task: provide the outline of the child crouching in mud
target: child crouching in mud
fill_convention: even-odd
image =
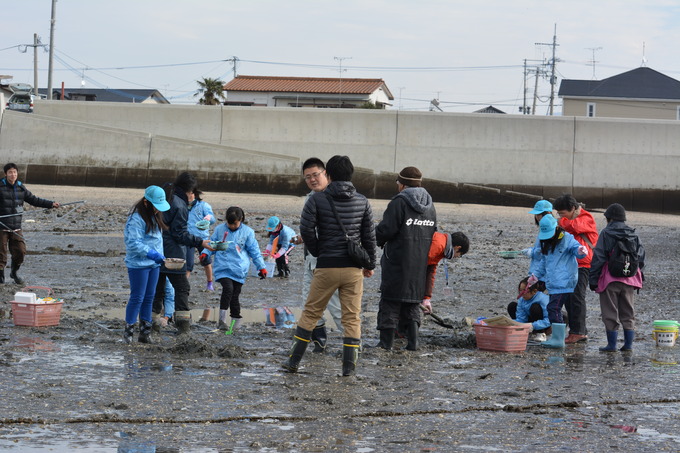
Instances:
[[[510,317],[520,323],[531,323],[532,337],[533,341],[543,342],[547,340],[547,335],[552,332],[547,308],[549,301],[549,297],[538,289],[540,284],[535,278],[530,281],[530,277],[526,277],[520,281],[518,288],[518,298],[516,302],[511,302],[507,308]]]
[[[258,275],[263,280],[267,275],[266,267],[260,252],[260,248],[253,229],[243,223],[245,219],[244,211],[239,207],[229,207],[226,212],[226,223],[218,225],[211,236],[211,241],[227,243],[226,249],[211,251],[205,248],[200,257],[202,266],[210,263],[212,255],[214,255],[213,271],[215,280],[222,285],[218,329],[232,331],[239,327],[241,318],[239,296],[250,267],[250,259],[252,259],[255,266],[259,270]],[[226,319],[228,309],[230,313],[231,321],[227,326]]]

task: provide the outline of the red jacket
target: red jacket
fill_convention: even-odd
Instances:
[[[428,255],[428,262],[426,278],[426,289],[424,299],[431,299],[434,285],[437,266],[440,260],[444,258],[447,240],[447,234],[438,232],[434,232]]]
[[[592,215],[582,207],[578,216],[572,220],[562,217],[559,221],[559,225],[566,231],[572,234],[577,241],[588,249],[588,253],[586,257],[577,260],[579,267],[590,268],[593,255],[593,251],[598,239],[598,232],[596,223]],[[584,238],[584,235],[588,240],[587,242]]]

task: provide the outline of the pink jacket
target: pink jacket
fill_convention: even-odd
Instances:
[[[618,281],[638,289],[642,288],[643,285],[642,280],[642,274],[640,269],[638,269],[636,274],[631,277],[616,277],[612,276],[608,270],[608,265],[605,261],[600,277],[598,281],[598,286],[596,292],[600,293],[604,292],[608,285],[612,282]]]

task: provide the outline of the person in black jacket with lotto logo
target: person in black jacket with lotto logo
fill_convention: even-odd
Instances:
[[[16,284],[23,285],[25,281],[19,277],[17,272],[23,263],[26,252],[26,246],[21,229],[21,225],[24,202],[40,208],[56,208],[61,205],[56,202],[36,197],[18,179],[18,166],[13,163],[7,163],[4,167],[5,177],[0,182],[0,284],[5,282],[4,270],[7,264],[8,249],[12,259],[10,276]]]
[[[372,277],[376,259],[375,230],[371,206],[363,195],[357,193],[351,181],[354,168],[348,156],[334,156],[326,163],[326,173],[331,182],[324,191],[312,194],[305,204],[301,217],[300,233],[308,250],[317,260],[308,296],[291,345],[288,359],[282,367],[290,372],[297,372],[300,361],[312,338],[312,331],[321,317],[331,296],[338,290],[342,315],[343,338],[342,375],[347,376],[354,374],[361,342],[361,323],[360,316],[363,291],[363,277]],[[363,246],[370,258],[369,266],[363,269],[352,260],[348,253],[348,240],[343,231],[342,226],[347,230],[347,236]],[[332,205],[338,213],[336,218]],[[337,221],[338,216],[343,225]]]
[[[418,331],[421,321],[421,304],[425,295],[428,255],[433,235],[436,230],[436,213],[431,196],[421,185],[422,173],[415,167],[406,167],[399,174],[396,180],[399,192],[389,203],[384,213],[382,220],[376,228],[377,245],[384,248],[381,260],[381,296],[377,321],[380,334],[380,342],[376,345],[390,351],[397,328],[400,323],[407,325],[407,350],[417,350]]]

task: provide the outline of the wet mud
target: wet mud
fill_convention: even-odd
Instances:
[[[34,193],[64,201],[90,200],[68,214],[39,210],[26,212],[24,230],[30,252],[20,273],[29,285],[51,288],[65,302],[58,327],[17,327],[7,315],[13,294],[21,288],[10,281],[0,287],[0,367],[3,382],[0,388],[0,449],[11,451],[136,451],[140,452],[351,451],[607,451],[680,451],[680,346],[659,349],[650,335],[655,319],[680,319],[680,284],[677,272],[680,217],[629,212],[629,224],[637,229],[647,249],[646,286],[636,298],[638,336],[632,353],[599,353],[606,340],[595,293],[588,294],[588,341],[558,351],[530,345],[524,353],[485,352],[475,348],[474,332],[465,319],[503,314],[528,266],[528,259],[501,259],[498,251],[523,249],[532,243],[537,232],[526,209],[493,206],[438,204],[439,228],[444,231],[466,231],[472,242],[470,254],[450,264],[449,283],[454,293],[446,293],[443,267],[438,272],[433,303],[436,313],[454,328],[444,328],[426,316],[421,329],[420,351],[404,351],[405,340],[397,338],[393,352],[369,347],[378,342],[375,328],[380,272],[366,281],[363,302],[363,345],[356,377],[341,377],[341,337],[334,328],[329,334],[329,348],[325,354],[306,353],[299,374],[285,374],[280,368],[291,342],[292,327],[265,326],[266,308],[286,306],[299,317],[302,261],[301,249],[291,253],[290,278],[247,279],[241,298],[245,323],[231,336],[215,329],[219,293],[205,291],[205,278],[200,265],[190,277],[193,318],[197,320],[205,308],[213,308],[208,322],[195,322],[189,335],[178,335],[172,324],[154,336],[154,344],[122,343],[123,314],[129,291],[122,234],[126,212],[140,194],[133,190],[31,186]],[[221,217],[230,205],[243,206],[250,226],[260,231],[269,215],[275,214],[297,230],[303,198],[207,193],[205,198]],[[371,201],[377,219],[381,217],[386,201]],[[601,213],[594,213],[600,227],[605,226]],[[265,236],[257,236],[264,248]]]

